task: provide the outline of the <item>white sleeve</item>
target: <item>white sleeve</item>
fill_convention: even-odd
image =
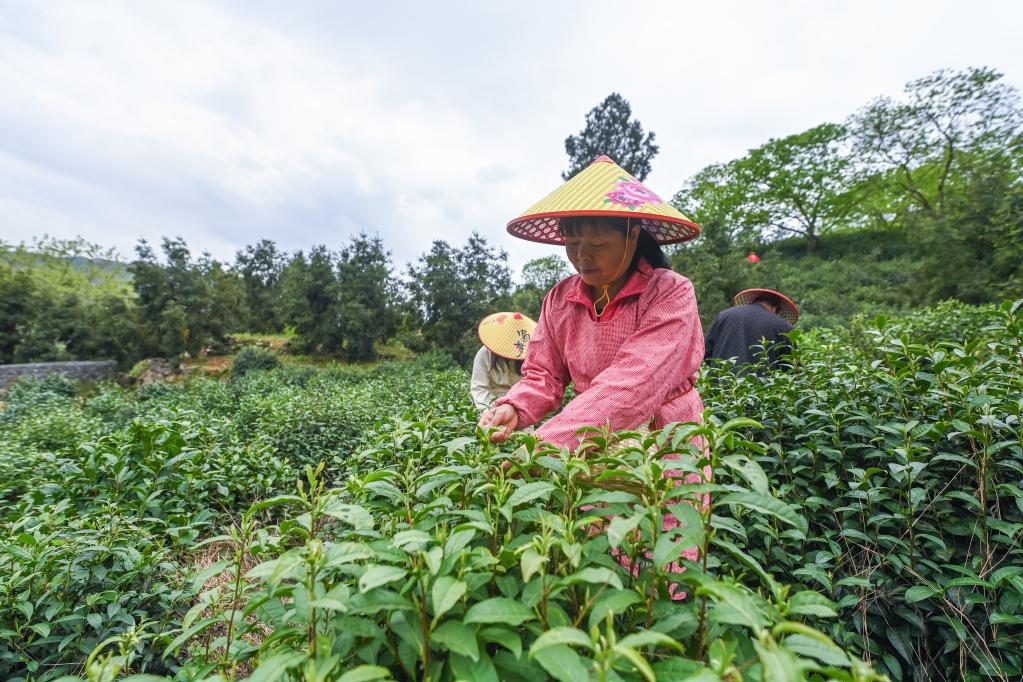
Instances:
[[[492,353],[483,345],[476,354],[473,364],[470,387],[470,391],[475,405],[478,410],[482,411],[491,407],[496,397],[493,393],[489,376]]]

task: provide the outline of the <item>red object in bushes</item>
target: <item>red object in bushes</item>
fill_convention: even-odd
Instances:
[[[755,252],[750,252],[746,259],[749,263],[759,263],[761,259]]]

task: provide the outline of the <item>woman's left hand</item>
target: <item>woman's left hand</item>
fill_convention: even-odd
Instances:
[[[482,415],[478,425],[481,428],[497,428],[498,430],[493,432],[490,437],[491,442],[496,443],[506,441],[518,425],[518,416],[514,407],[509,404],[504,404],[497,407],[486,410]]]

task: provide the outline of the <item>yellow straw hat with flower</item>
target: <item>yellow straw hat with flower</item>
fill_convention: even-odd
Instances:
[[[696,238],[700,233],[700,226],[686,217],[605,155],[601,156],[561,186],[508,223],[507,231],[516,237],[540,243],[565,244],[560,229],[560,218],[573,216],[603,216],[631,218],[661,244],[679,243]]]
[[[536,325],[535,321],[518,312],[498,312],[487,316],[479,323],[478,333],[482,342],[490,351],[503,358],[514,360],[524,360],[528,344]]]

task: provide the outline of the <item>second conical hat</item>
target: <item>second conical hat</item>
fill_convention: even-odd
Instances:
[[[487,316],[479,324],[478,333],[481,340],[486,347],[496,354],[507,359],[518,360],[524,360],[529,341],[537,323],[519,312],[499,312]]]
[[[553,192],[508,223],[507,229],[512,235],[531,241],[554,244],[565,243],[560,231],[560,218],[572,216],[608,216],[632,218],[662,245],[687,241],[700,235],[700,226],[690,220],[606,156],[600,156],[587,167]]]
[[[789,298],[779,292],[768,289],[758,288],[750,288],[742,291],[735,295],[732,302],[732,306],[744,305],[755,302],[760,296],[766,296],[775,300],[778,306],[777,314],[794,326],[800,317],[800,312],[796,304]]]

